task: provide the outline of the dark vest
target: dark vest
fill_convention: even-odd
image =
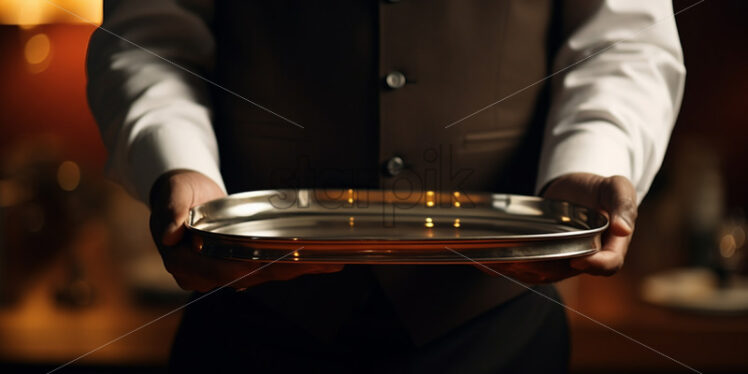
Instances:
[[[217,0],[214,21],[217,51],[215,79],[221,85],[301,125],[303,129],[224,91],[214,92],[215,126],[221,154],[222,171],[229,193],[247,190],[302,187],[365,188],[532,193],[547,101],[544,84],[525,87],[547,75],[555,23],[550,0],[407,0],[396,2],[378,1],[261,1]],[[522,289],[501,278],[491,278],[471,266],[387,266],[370,267],[417,343],[427,341],[520,293]],[[307,276],[288,282],[275,282],[253,288],[247,293],[320,335],[333,335],[337,324],[369,285],[355,279]],[[448,125],[521,89],[526,90],[452,126]],[[388,74],[400,72],[406,79],[403,87],[386,83]],[[402,171],[386,167],[396,155],[404,162]]]

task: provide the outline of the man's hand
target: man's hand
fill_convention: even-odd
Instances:
[[[542,197],[557,200],[563,200],[605,212],[610,219],[610,226],[603,234],[602,247],[600,251],[592,255],[568,260],[528,263],[485,265],[494,270],[523,282],[532,283],[554,282],[581,273],[587,273],[595,275],[614,275],[623,265],[625,256],[632,237],[637,216],[636,190],[627,178],[620,176],[606,177],[585,173],[572,173],[560,177],[550,182]],[[477,265],[489,273],[493,273],[484,267]]]
[[[220,187],[208,177],[195,171],[177,170],[162,175],[154,184],[150,195],[151,209],[150,227],[154,241],[159,249],[166,269],[171,273],[181,288],[203,292],[225,285],[250,273],[257,270],[257,272],[230,285],[234,288],[241,289],[274,280],[289,280],[305,274],[335,272],[342,269],[344,265],[311,265],[288,263],[276,263],[259,270],[261,263],[232,261],[210,258],[197,253],[185,236],[185,223],[190,207],[225,196]]]

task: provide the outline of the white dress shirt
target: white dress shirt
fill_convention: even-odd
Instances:
[[[641,202],[661,164],[681,101],[685,77],[682,54],[671,3],[665,0],[578,0],[565,2],[564,24],[572,29],[557,56],[552,77],[552,106],[545,132],[537,182],[538,189],[554,178],[571,172],[587,172],[604,176],[621,175],[631,179]],[[223,187],[218,160],[218,146],[212,128],[207,83],[198,77],[211,68],[215,43],[206,22],[212,15],[212,1],[128,0],[118,2],[91,39],[87,60],[89,103],[101,130],[103,141],[110,153],[107,167],[110,174],[137,197],[146,202],[153,182],[163,173],[176,169],[191,169],[205,174]],[[117,35],[116,43],[112,43],[112,33]]]

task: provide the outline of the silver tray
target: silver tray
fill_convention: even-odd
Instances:
[[[186,224],[196,249],[209,256],[236,260],[320,263],[395,264],[459,264],[474,261],[490,263],[535,261],[568,258],[587,255],[599,250],[601,233],[608,227],[608,219],[598,211],[561,201],[546,200],[538,197],[502,194],[426,191],[337,190],[304,189],[256,191],[236,194],[192,208]]]

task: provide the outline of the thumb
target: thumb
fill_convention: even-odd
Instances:
[[[194,188],[191,183],[186,183],[177,175],[171,175],[167,174],[154,185],[154,191],[151,198],[153,227],[157,229],[154,232],[154,239],[162,244],[166,246],[173,246],[177,244],[182,240],[184,233],[184,223],[194,200]]]
[[[636,191],[632,184],[627,178],[620,176],[614,176],[606,179],[605,184],[605,188],[601,189],[600,204],[604,210],[608,212],[610,217],[610,233],[616,236],[628,236],[633,234],[637,216]]]
[[[190,210],[194,205],[227,195],[213,180],[198,172],[187,170],[176,170],[164,174],[155,182],[151,192],[152,227],[157,229],[152,231],[155,240],[166,246],[174,246],[182,240],[185,233],[184,223],[188,216]]]
[[[163,245],[168,246],[173,246],[179,243],[182,239],[184,235],[184,227],[183,223],[186,218],[186,214],[184,214],[182,219],[178,219],[168,223],[162,235],[161,241]]]
[[[166,246],[173,246],[179,243],[183,238],[185,229],[184,224],[187,218],[193,199],[192,189],[185,186],[178,186],[172,193],[168,206],[167,205],[166,224],[161,239],[162,243]]]

